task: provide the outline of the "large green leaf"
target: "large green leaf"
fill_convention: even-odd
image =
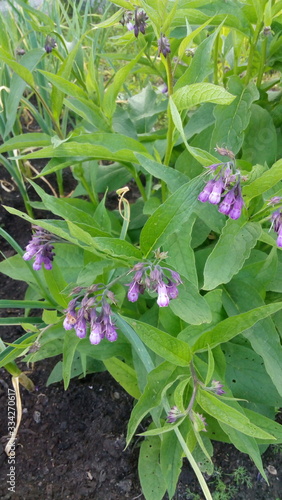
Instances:
[[[179,297],[170,301],[170,307],[173,312],[180,318],[187,323],[198,325],[204,323],[208,323],[212,320],[210,308],[202,295],[200,295],[197,288],[194,284],[190,283],[186,280],[184,280],[184,285],[179,287]]]
[[[209,83],[196,83],[182,87],[176,91],[173,95],[173,99],[179,111],[190,108],[203,103],[209,102],[222,105],[226,105],[231,103],[236,98],[222,87]]]
[[[201,82],[213,71],[212,54],[213,48],[216,38],[218,34],[218,29],[213,34],[203,40],[197,49],[190,65],[186,70],[183,75],[179,78],[175,86],[175,89],[179,89],[185,85]],[[201,25],[210,20],[206,18],[201,21],[196,23],[197,24]],[[188,15],[187,18],[191,24],[191,20]],[[183,20],[186,16],[184,15]]]
[[[47,146],[51,144],[51,138],[49,135],[41,133],[30,133],[26,134],[21,134],[14,137],[4,142],[0,147],[0,153],[2,153],[16,149],[23,149],[31,147],[40,147]]]
[[[192,250],[191,245],[192,231],[196,217],[193,213],[192,216],[175,232],[169,236],[167,240],[168,254],[167,263],[175,268],[180,275],[184,277],[194,285],[198,287],[198,282],[194,251]]]
[[[281,377],[282,367],[282,351],[281,342],[277,331],[271,318],[267,318],[254,326],[250,325],[245,328],[244,335],[247,338],[255,352],[262,357],[266,370],[279,393],[282,397],[282,381]],[[279,303],[275,303],[265,306],[263,301],[257,289],[249,283],[234,279],[230,284],[226,285],[226,290],[228,294],[225,299],[224,306],[229,314],[243,313],[236,317],[252,313],[252,311],[259,310],[263,311],[266,307],[279,305]],[[231,320],[237,316],[231,316],[228,320]],[[248,310],[253,306],[257,309]]]
[[[282,161],[281,159],[274,163],[270,169],[264,172],[261,176],[257,178],[252,182],[243,188],[243,193],[248,201],[257,196],[262,194],[274,186],[280,181],[282,180]]]
[[[187,366],[191,360],[191,351],[189,346],[184,342],[148,324],[128,318],[122,318],[131,326],[140,337],[143,342],[153,351],[160,356],[174,365],[183,366]]]
[[[198,177],[185,184],[170,196],[153,214],[148,220],[141,231],[140,240],[141,249],[146,257],[154,250],[165,243],[168,236],[176,231],[191,215],[196,204],[198,195],[201,190],[204,183],[202,178]]]
[[[233,428],[233,426],[227,425],[220,421],[219,424],[222,429],[230,439],[232,443],[240,452],[248,454],[254,462],[256,466],[265,480],[267,480],[262,461],[261,457],[261,453],[258,445],[255,438],[238,431],[238,430]],[[250,421],[257,425],[260,423],[256,420],[250,420]],[[262,426],[262,429],[268,432],[271,429],[266,429]],[[244,414],[246,414],[246,410],[244,407]]]
[[[244,133],[249,123],[251,115],[251,104],[260,97],[257,89],[253,83],[250,83],[246,88],[238,77],[233,77],[229,79],[228,89],[232,94],[237,96],[232,103],[227,106],[219,105],[215,107],[214,113],[216,120],[215,126],[211,141],[211,148],[223,145],[237,154],[242,146],[244,138]]]
[[[141,394],[138,388],[137,378],[135,370],[125,363],[116,357],[112,357],[104,361],[105,367],[113,377],[127,392],[129,394],[136,399],[140,399],[139,398]]]
[[[138,464],[138,471],[143,494],[147,500],[162,500],[166,491],[166,486],[160,464],[160,448],[161,442],[159,437],[155,436],[151,436],[144,440],[141,445]]]
[[[69,331],[65,333],[63,348],[63,373],[64,387],[65,391],[68,388],[71,377],[71,370],[75,355],[77,346],[81,339],[77,337],[74,331]]]
[[[261,228],[260,224],[247,222],[242,218],[238,220],[228,220],[216,245],[206,261],[204,272],[204,284],[203,288],[207,290],[211,290],[220,284],[229,282],[234,275],[241,269],[246,259],[249,257],[251,250],[255,245],[261,233]]]
[[[22,96],[26,87],[26,81],[22,79],[22,75],[18,73],[14,67],[15,73],[12,77],[10,85],[10,92],[5,106],[6,120],[5,128],[4,137],[7,137],[12,129],[15,122],[17,116],[19,103]],[[43,48],[36,48],[28,51],[21,59],[21,63],[24,71],[28,72],[32,72],[42,58],[44,53]],[[30,78],[30,84],[32,81]]]
[[[106,116],[112,117],[116,107],[116,99],[120,91],[123,84],[131,71],[137,63],[140,58],[144,53],[144,48],[138,53],[136,57],[129,62],[126,66],[124,66],[117,71],[113,79],[113,81],[109,86],[105,93],[103,103],[103,109]]]
[[[253,165],[259,163],[263,166],[266,162],[269,166],[274,162],[277,156],[277,134],[271,115],[267,110],[256,104],[252,104],[251,109],[251,115],[249,124],[245,132],[245,137],[242,149],[242,159],[247,161]]]
[[[169,190],[172,192],[176,190],[189,181],[189,179],[187,176],[176,170],[167,166],[161,164],[143,155],[136,153],[136,157],[140,164],[145,170],[156,178],[165,181],[167,185]]]
[[[163,434],[161,443],[160,458],[160,463],[163,476],[165,480],[166,488],[168,492],[169,498],[173,498],[177,484],[178,479],[181,471],[183,450],[175,432],[171,428],[171,432]]]
[[[255,308],[247,312],[232,316],[222,321],[212,329],[206,332],[198,339],[193,347],[194,352],[207,350],[209,345],[212,348],[235,337],[236,336],[254,325],[263,319],[264,319],[282,309],[282,302],[270,304]]]
[[[214,395],[203,390],[200,390],[197,395],[197,402],[205,412],[209,414],[220,422],[222,422],[243,433],[249,436],[262,439],[268,439],[271,441],[276,439],[272,435],[256,426],[242,413],[228,405]]]
[[[131,413],[128,425],[127,440],[127,445],[130,442],[138,426],[144,417],[154,408],[155,408],[161,404],[163,396],[167,387],[174,383],[179,373],[179,369],[175,366],[167,362],[163,362],[149,373],[147,383],[143,393]]]
[[[260,356],[249,347],[228,341],[222,348],[226,358],[226,383],[232,390],[234,397],[247,399],[245,400],[259,404],[263,403],[265,406],[279,407],[282,402],[281,397],[277,391],[265,369]]]
[[[17,347],[11,346],[9,346],[4,349],[0,354],[0,367],[2,367],[11,362],[19,356],[26,350],[28,344],[29,345],[31,346],[36,339],[38,335],[38,333],[29,332],[14,341],[13,344]]]

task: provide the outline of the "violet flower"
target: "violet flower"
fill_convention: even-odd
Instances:
[[[278,235],[276,242],[278,247],[281,248],[282,248],[282,214],[281,209],[279,209],[272,213],[271,217],[272,225],[271,223],[271,228],[273,227],[274,230]]]
[[[208,168],[213,176],[206,184],[203,190],[199,193],[198,200],[204,203],[208,202],[215,205],[219,205],[219,212],[226,215],[235,220],[241,216],[241,212],[244,205],[241,189],[241,177],[240,172],[236,168],[234,160],[230,160],[227,162],[210,165]],[[228,150],[221,149],[221,154],[225,153],[230,159],[234,157],[233,153]],[[219,172],[216,171],[221,167]]]
[[[211,387],[209,388],[207,388],[216,394],[220,396],[226,393],[225,392],[223,389],[224,385],[219,382],[220,381],[212,380]]]
[[[46,270],[52,270],[52,262],[56,253],[53,252],[54,246],[50,244],[53,237],[54,236],[49,233],[43,229],[38,226],[32,226],[36,230],[32,237],[32,238],[26,247],[26,251],[22,258],[25,260],[29,260],[35,257],[35,260],[33,264],[33,270],[40,270],[43,264]]]
[[[158,40],[158,55],[163,54],[165,58],[171,51],[169,39],[163,34],[162,33],[160,37]]]
[[[135,16],[134,18],[135,22],[133,28],[135,37],[137,38],[140,31],[143,35],[145,34],[146,22],[148,20],[148,16],[146,15],[145,11],[136,9],[135,12]]]
[[[57,47],[57,43],[56,43],[55,39],[48,35],[46,38],[45,42],[45,46],[44,47],[47,54],[51,53],[53,49]]]
[[[106,338],[108,341],[113,342],[117,340],[118,336],[115,325],[113,320],[111,307],[105,298],[105,292],[96,296],[91,295],[99,289],[104,288],[104,285],[94,285],[94,286],[84,289],[80,287],[72,291],[72,293],[77,293],[77,297],[75,299],[71,300],[66,311],[66,315],[63,324],[65,330],[70,330],[74,328],[77,336],[82,339],[87,336],[88,326],[90,330],[89,340],[91,344],[96,345],[100,343],[103,338]],[[112,292],[107,292],[107,295],[114,299]]]
[[[186,413],[184,414],[176,407],[178,406],[173,406],[170,410],[167,415],[167,422],[169,423],[173,423],[178,419],[185,415],[186,415]]]
[[[129,273],[136,271],[132,281],[127,285],[129,288],[127,295],[128,300],[135,303],[138,299],[140,294],[143,294],[145,290],[156,292],[158,293],[157,304],[161,307],[167,307],[171,299],[174,299],[178,297],[178,287],[182,282],[180,276],[177,272],[162,266],[142,263],[138,263]],[[170,277],[167,276],[166,271],[170,273]]]

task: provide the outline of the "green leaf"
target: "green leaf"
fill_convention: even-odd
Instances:
[[[29,85],[33,88],[35,87],[35,84],[32,73],[26,67],[12,59],[9,53],[0,48],[0,59],[13,69],[16,74]],[[43,51],[42,49],[42,53],[43,55]]]
[[[142,250],[146,258],[152,251],[165,243],[168,236],[176,231],[181,223],[181,225],[188,220],[192,213],[197,202],[198,204],[197,197],[203,186],[203,179],[198,177],[197,177],[181,187],[168,198],[152,215],[145,224],[141,232],[140,239],[141,250]]]
[[[220,422],[222,422],[239,431],[249,436],[261,439],[268,439],[271,441],[276,439],[272,435],[256,426],[242,413],[224,403],[216,397],[206,391],[200,389],[197,395],[197,402],[205,412],[209,414]]]
[[[163,396],[167,387],[173,384],[178,374],[178,368],[167,362],[163,362],[149,373],[147,383],[143,393],[135,406],[134,406],[129,419],[127,435],[127,445],[129,444],[138,426],[144,417],[154,408],[155,408],[161,404]]]
[[[160,460],[160,448],[161,442],[159,437],[149,437],[144,440],[141,445],[138,464],[138,471],[143,494],[147,500],[162,500],[166,491],[165,481],[161,471]]]
[[[32,323],[37,324],[42,324],[43,322],[42,318],[38,317],[14,317],[8,316],[10,317],[4,317],[0,318],[0,325],[23,325]]]
[[[224,345],[223,349],[226,359],[226,382],[228,386],[232,388],[233,397],[246,399],[247,401],[259,404],[263,403],[265,406],[279,407],[281,404],[281,397],[273,384],[262,363],[261,356],[248,347],[230,342]]]
[[[232,94],[237,96],[229,106],[225,106],[219,105],[215,107],[214,113],[216,121],[211,141],[211,148],[224,144],[224,146],[231,150],[236,155],[242,146],[244,138],[244,133],[249,123],[251,115],[251,104],[260,97],[256,86],[251,82],[246,88],[238,77],[232,76],[229,81],[228,89]]]
[[[49,135],[42,133],[28,133],[26,134],[21,134],[14,137],[4,142],[0,147],[0,153],[11,151],[15,149],[25,149],[31,147],[37,147],[35,148],[46,146],[51,144],[51,138]]]
[[[7,364],[11,362],[23,353],[26,349],[27,344],[28,344],[32,345],[33,343],[36,339],[38,335],[38,333],[37,333],[30,332],[25,334],[13,342],[13,344],[17,345],[17,347],[9,346],[4,349],[0,354],[0,367],[4,367]],[[21,347],[22,344],[25,347]],[[31,320],[31,318],[28,319]]]
[[[277,134],[271,115],[267,110],[256,104],[251,104],[251,113],[249,125],[245,132],[245,136],[242,149],[242,155],[241,159],[247,161],[253,165],[259,163],[263,166],[266,162],[269,166],[274,162],[277,156]]]
[[[54,307],[53,305],[47,304],[49,303],[44,301],[26,300],[12,300],[6,299],[8,300],[0,300],[0,309],[5,308],[3,309],[10,308],[8,309],[14,308],[18,309],[20,308],[27,309],[25,308],[38,309],[53,309]]]
[[[65,333],[63,348],[63,373],[64,387],[65,391],[68,388],[71,377],[71,370],[73,361],[77,346],[81,339],[77,337],[74,331],[69,331]]]
[[[172,192],[176,190],[189,181],[188,177],[180,172],[174,169],[156,162],[145,156],[140,154],[136,153],[136,157],[140,164],[145,170],[156,178],[164,181],[167,185],[169,190]]]
[[[57,310],[53,310],[49,311],[47,310],[43,310],[42,319],[45,324],[49,325],[57,323],[59,319],[58,320],[58,315]]]
[[[129,394],[135,399],[139,399],[141,394],[138,387],[137,378],[135,370],[125,363],[116,357],[114,357],[104,360],[104,365],[105,363],[106,368],[113,377],[127,392]]]
[[[282,370],[282,349],[279,335],[271,318],[268,318],[252,327],[254,325],[248,325],[243,334],[247,338],[255,352],[262,357],[267,372],[271,378],[280,395],[282,396],[282,380],[280,375]],[[239,312],[243,314],[249,314],[253,311],[258,310],[262,310],[270,306],[279,306],[279,303],[275,303],[265,306],[263,301],[257,289],[246,282],[235,279],[225,287],[229,295],[224,302],[224,307],[230,315]],[[256,308],[248,312],[251,306]],[[232,320],[236,316],[232,316],[228,319]]]
[[[144,345],[142,341],[130,325],[118,315],[114,315],[114,319],[117,326],[122,331],[124,336],[125,336],[132,346],[134,350],[140,359],[147,373],[148,373],[154,369],[154,364],[147,349]]]
[[[181,276],[183,276],[194,285],[197,287],[198,283],[197,273],[194,253],[191,247],[191,236],[196,216],[193,214],[177,231],[168,237],[167,242],[167,246],[169,249],[168,256],[166,260],[166,264],[173,266]]]
[[[64,308],[68,306],[69,301],[66,293],[63,293],[63,291],[66,287],[68,283],[64,279],[60,270],[60,269],[55,260],[53,264],[52,270],[43,270],[45,279],[52,298],[54,298],[57,304]]]
[[[261,453],[258,445],[255,438],[244,434],[231,426],[227,425],[220,421],[219,424],[222,429],[230,439],[232,443],[240,452],[248,454],[254,462],[256,466],[260,472],[262,476],[267,482],[267,477],[265,473],[261,457]],[[253,423],[258,425],[259,423],[256,419]],[[248,415],[247,411],[244,407],[244,413]],[[263,430],[267,431],[270,429],[265,429],[262,427]],[[250,419],[251,422],[253,421]],[[269,439],[268,442],[269,445]]]
[[[198,339],[193,347],[193,352],[199,352],[207,350],[208,346],[212,348],[235,337],[236,336],[254,325],[259,321],[279,311],[282,307],[282,302],[266,305],[252,309],[250,311],[230,317],[222,321],[212,329],[206,332]]]
[[[234,275],[241,269],[246,259],[249,257],[251,250],[255,245],[261,233],[261,228],[260,224],[247,222],[242,218],[238,220],[228,220],[216,245],[207,260],[204,270],[204,289],[209,290],[216,288],[219,284],[229,282]]]
[[[87,100],[88,97],[86,92],[82,90],[79,86],[58,75],[59,74],[54,74],[43,70],[39,70],[39,72],[43,74],[48,81],[49,81],[59,89],[62,93],[78,98],[83,98]]]
[[[187,35],[181,42],[178,48],[178,57],[181,59],[190,45],[191,43],[194,39],[204,28],[210,24],[211,24],[212,19],[208,19],[206,22]]]
[[[279,423],[274,421],[263,415],[255,412],[246,408],[244,411],[250,420],[256,424],[261,428],[267,432],[271,433],[277,440],[275,444],[281,444],[282,442],[282,427]],[[268,441],[265,443],[267,444],[270,442]]]
[[[18,107],[23,94],[26,87],[26,82],[22,79],[22,75],[16,73],[11,77],[10,88],[10,92],[6,102],[5,109],[6,118],[7,118],[5,125],[4,137],[8,136],[12,129],[16,120],[18,111]],[[43,49],[39,48],[37,49],[33,49],[27,52],[21,59],[21,63],[24,71],[26,70],[27,73],[32,72],[42,58],[44,53]]]
[[[78,51],[81,47],[81,44],[86,33],[85,32],[79,41],[76,44],[65,59],[57,72],[57,76],[62,77],[67,81],[70,77],[74,62]],[[46,71],[45,75],[49,81],[51,81],[54,85],[51,92],[52,111],[55,119],[59,120],[62,110],[64,95],[65,91],[59,88],[59,84],[49,79]]]
[[[83,161],[89,158],[103,159],[112,161],[131,162],[136,163],[136,158],[134,152],[138,152],[146,154],[146,148],[137,141],[131,138],[123,136],[119,134],[101,133],[94,134],[82,135],[72,140],[65,142],[54,148],[53,146],[46,147],[24,156],[19,156],[18,158],[30,159],[39,158],[72,158],[73,161]]]
[[[201,82],[209,75],[212,73],[213,69],[212,58],[212,54],[213,48],[219,29],[216,29],[214,33],[208,37],[203,40],[197,48],[197,49],[190,65],[182,76],[178,80],[175,86],[175,89],[179,89],[185,85],[194,83]],[[201,19],[200,22],[196,22],[195,24],[202,25],[207,22],[210,22],[210,18],[206,19]],[[189,16],[189,23],[193,23],[192,22]],[[187,17],[185,13],[183,18]]]
[[[178,338],[186,342],[191,346],[195,343],[198,338],[205,332],[211,330],[211,328],[217,325],[225,316],[223,315],[222,300],[221,298],[222,294],[222,290],[217,289],[209,292],[205,295],[205,299],[209,306],[212,313],[212,319],[211,323],[207,324],[203,324],[194,326],[190,325],[185,328],[179,333]]]
[[[145,53],[143,48],[132,61],[118,70],[115,75],[113,81],[109,86],[104,95],[103,105],[103,109],[106,116],[112,117],[116,108],[116,99],[120,91],[123,84],[131,71],[137,63],[142,55]]]
[[[166,487],[169,497],[172,498],[175,492],[182,465],[182,460],[183,450],[181,445],[175,433],[173,432],[167,432],[162,437],[160,455],[160,463],[163,476],[165,480]]]
[[[184,321],[191,324],[196,325],[204,323],[209,323],[212,318],[210,309],[208,305],[203,296],[199,294],[198,290],[194,284],[190,283],[186,280],[183,280],[184,285],[179,287],[179,297],[170,301],[170,307],[173,312]]]
[[[172,98],[179,111],[190,108],[203,103],[207,102],[211,102],[217,104],[226,105],[231,103],[236,98],[228,92],[222,87],[209,83],[196,83],[194,84],[188,85],[180,88],[173,94]]]
[[[275,186],[278,182],[282,180],[282,161],[281,159],[274,163],[270,169],[265,172],[258,178],[243,188],[243,193],[247,201],[249,201],[253,198],[262,194],[271,188]]]
[[[166,333],[148,324],[128,318],[122,318],[132,327],[141,339],[150,349],[163,358],[173,364],[180,366],[187,366],[191,360],[191,351],[189,346],[185,342],[181,341]]]
[[[0,272],[8,276],[13,279],[17,280],[26,281],[27,283],[31,283],[35,284],[36,282],[35,278],[28,266],[23,265],[23,260],[20,255],[16,255],[11,257],[0,262]]]
[[[188,151],[201,165],[208,166],[219,161],[217,158],[206,151],[199,148],[190,146],[187,141],[186,138],[182,123],[182,120],[179,112],[172,98],[170,98],[169,103],[171,113],[174,124],[176,128],[179,132],[184,143]]]

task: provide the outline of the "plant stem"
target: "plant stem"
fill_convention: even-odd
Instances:
[[[135,173],[134,177],[135,181],[144,201],[147,201],[147,197],[145,189],[137,173],[136,175]]]
[[[214,84],[217,85],[218,85],[218,60],[219,42],[219,32],[218,35],[216,37],[214,47],[214,73]]]
[[[187,458],[196,475],[201,487],[206,499],[207,500],[213,500],[210,491],[198,465],[189,449],[180,431],[176,426],[174,430],[185,455],[186,455]]]
[[[248,63],[246,76],[245,79],[245,84],[248,85],[252,75],[253,64],[253,60],[255,51],[259,36],[263,23],[261,22],[257,24],[254,34],[252,42],[251,40],[250,49]]]
[[[171,114],[170,108],[168,108],[168,122],[167,141],[167,145],[164,163],[167,167],[169,165],[173,144],[173,139],[174,125]],[[165,67],[166,69],[167,79],[168,93],[169,97],[172,96],[173,92],[173,78],[172,74],[171,61],[169,55],[167,55]]]
[[[264,69],[266,60],[267,39],[266,35],[264,39],[262,42],[262,52],[261,56],[260,65],[257,78],[257,85],[258,89],[261,85],[262,79],[264,73]]]

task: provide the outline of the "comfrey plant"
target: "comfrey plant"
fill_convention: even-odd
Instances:
[[[33,225],[34,233],[31,240],[26,247],[26,251],[22,258],[25,260],[29,260],[35,258],[33,265],[33,270],[40,270],[43,264],[46,270],[52,270],[52,262],[54,258],[55,254],[53,251],[54,247],[51,243],[54,241],[54,236],[38,226]]]
[[[169,305],[170,299],[174,299],[178,297],[178,287],[182,282],[178,273],[160,265],[147,265],[144,263],[137,263],[130,272],[135,272],[132,282],[128,285],[129,289],[127,295],[128,301],[135,302],[138,300],[139,294],[143,294],[145,290],[156,292],[158,293],[157,303],[159,307],[166,307]],[[170,279],[165,273],[166,270],[170,273]]]
[[[118,337],[114,321],[113,321],[111,308],[109,303],[107,302],[106,297],[110,298],[114,302],[114,295],[107,290],[97,296],[98,295],[93,296],[94,292],[101,292],[105,287],[102,285],[94,285],[85,289],[81,287],[75,288],[71,294],[77,296],[71,300],[66,311],[66,316],[63,323],[65,330],[70,330],[74,328],[77,336],[81,339],[86,337],[87,333],[87,326],[90,325],[90,334],[89,339],[91,344],[98,345],[104,337],[111,342],[116,341]]]
[[[281,187],[282,176],[281,141],[281,89],[276,70],[280,63],[281,8],[274,2],[232,2],[232,14],[228,2],[212,2],[217,15],[210,18],[210,2],[175,2],[115,0],[121,10],[103,16],[100,24],[88,25],[88,15],[82,19],[85,32],[76,33],[77,42],[64,44],[65,34],[58,29],[59,46],[49,58],[45,56],[55,48],[51,39],[42,52],[42,33],[54,33],[52,15],[31,13],[39,29],[29,37],[27,47],[33,49],[33,71],[24,57],[16,60],[7,43],[0,53],[5,88],[9,76],[20,81],[17,93],[2,92],[3,110],[0,114],[1,160],[21,187],[26,186],[19,167],[43,158],[47,164],[36,175],[42,177],[56,171],[60,196],[50,196],[33,179],[28,181],[40,199],[40,208],[49,212],[48,219],[38,220],[10,206],[7,210],[37,226],[25,253],[1,227],[0,233],[18,253],[0,263],[0,271],[30,284],[22,305],[25,317],[5,318],[2,323],[22,324],[27,332],[0,353],[1,366],[7,367],[21,354],[27,362],[61,354],[62,360],[50,375],[49,383],[57,381],[59,368],[66,389],[74,372],[80,376],[106,369],[136,401],[128,423],[127,446],[132,441],[145,416],[150,423],[140,447],[139,469],[142,491],[146,500],[161,500],[167,494],[171,499],[176,491],[183,455],[190,461],[207,500],[212,499],[203,471],[212,474],[212,440],[226,441],[249,455],[267,481],[260,451],[266,444],[282,442],[282,429],[275,421],[276,409],[282,406],[281,294],[282,236]],[[42,130],[21,135],[19,114],[25,106]],[[70,166],[77,184],[74,191],[64,190],[61,171]],[[107,192],[116,191],[120,200],[116,211],[107,209]],[[69,18],[68,40],[81,15]],[[29,309],[45,309],[40,317],[27,316]],[[3,43],[10,38],[4,20]],[[14,161],[5,157],[17,150]],[[38,34],[38,48],[31,46]],[[14,102],[22,88],[22,100]],[[156,91],[163,82],[165,93]],[[9,161],[18,162],[12,171]],[[200,470],[199,463],[205,464],[205,471]],[[51,63],[56,58],[56,73]],[[35,95],[39,106],[32,105]],[[17,39],[22,41],[22,28]]]
[[[198,200],[202,202],[208,202],[215,205],[219,205],[218,211],[234,220],[238,219],[241,215],[241,213],[244,203],[242,196],[241,179],[240,169],[239,171],[236,167],[235,160],[233,153],[223,148],[217,148],[217,151],[222,155],[230,156],[232,158],[225,163],[217,163],[207,167],[211,174],[213,173],[213,177],[207,182],[204,188],[198,196]]]

